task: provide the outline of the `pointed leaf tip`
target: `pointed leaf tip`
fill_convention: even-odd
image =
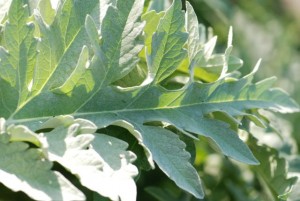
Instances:
[[[140,127],[143,138],[144,143],[150,150],[156,163],[157,163],[160,169],[181,188],[185,190],[193,195],[197,198],[202,199],[204,195],[200,178],[196,170],[192,165],[189,160],[191,156],[185,149],[185,143],[179,139],[178,135],[168,130],[162,128],[149,126]]]
[[[258,71],[262,60],[261,57],[257,62],[252,72],[254,74]]]
[[[228,47],[232,46],[233,34],[233,29],[231,25],[229,29],[228,38],[227,47]]]

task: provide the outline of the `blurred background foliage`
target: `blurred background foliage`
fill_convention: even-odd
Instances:
[[[299,104],[300,101],[300,0],[188,0],[194,8],[200,23],[213,29],[214,35],[218,36],[217,52],[222,53],[226,49],[229,26],[233,26],[233,55],[241,58],[245,63],[239,71],[244,75],[250,72],[258,60],[262,58],[260,70],[256,75],[257,81],[274,75],[278,78],[275,85],[287,91]],[[300,201],[300,182],[294,176],[300,177],[300,157],[299,153],[300,141],[300,114],[279,115],[261,111],[262,115],[268,117],[271,126],[265,129],[258,128],[245,120],[241,129],[253,134],[254,138],[242,132],[240,137],[248,137],[249,146],[262,165],[252,167],[236,162],[216,153],[213,144],[202,138],[195,145],[195,164],[205,187],[206,196],[204,200],[211,201],[264,201],[283,200]],[[155,171],[143,172],[138,180],[139,192],[138,200],[148,201],[152,200],[169,201],[192,201],[197,199],[179,189],[160,172],[157,168]],[[154,0],[148,9],[153,9],[158,12],[166,9],[172,1],[168,0]],[[186,0],[182,0],[184,8]],[[295,184],[290,190],[290,184]]]
[[[299,103],[300,101],[300,64],[300,0],[254,0],[250,1],[244,0],[190,0],[197,14],[200,23],[213,28],[214,32],[218,37],[218,46],[222,51],[225,47],[227,42],[227,34],[229,26],[233,26],[233,47],[234,45],[233,54],[244,60],[244,66],[240,70],[245,74],[251,70],[259,58],[263,58],[260,70],[256,75],[257,79],[261,79],[275,75],[278,79],[276,85],[284,89]],[[297,144],[300,145],[300,123],[300,114],[289,115],[288,120],[292,121],[293,130],[293,135],[297,141]],[[286,114],[283,118],[287,119]]]

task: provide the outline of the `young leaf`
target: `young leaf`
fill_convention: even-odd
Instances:
[[[158,0],[155,0],[151,1],[151,2],[148,9],[151,10],[156,10],[154,11],[158,12],[165,10],[168,6],[169,8],[170,2],[168,1],[162,1]]]
[[[32,82],[31,84],[35,64],[37,51],[36,50],[37,41],[34,37],[34,24],[31,22],[27,23],[29,16],[29,11],[28,6],[23,6],[22,1],[14,0],[13,1],[8,12],[8,19],[4,26],[3,45],[0,49],[0,59],[1,63],[0,68],[0,72],[1,82],[5,81],[10,87],[6,87],[5,83],[0,85],[0,91],[5,94],[8,89],[12,87],[12,91],[15,95],[9,104],[5,100],[0,103],[1,108],[5,108],[2,115],[5,116],[7,115],[7,111],[14,111],[18,107],[23,104],[29,95],[31,88]]]
[[[56,124],[55,129],[45,135],[49,147],[48,149],[49,159],[52,161],[56,161],[59,163],[71,172],[79,177],[81,184],[105,197],[108,197],[112,200],[118,200],[119,196],[123,200],[135,200],[136,196],[136,186],[133,177],[137,175],[137,168],[131,164],[136,158],[133,153],[125,151],[128,146],[126,143],[112,137],[101,135],[92,134],[96,130],[94,125],[89,121],[78,119],[72,121],[70,117],[67,116],[63,118],[55,118],[45,123],[44,126],[47,127],[52,126]],[[61,126],[69,124],[67,127]],[[92,133],[86,133],[90,131]]]
[[[51,0],[40,0],[38,4],[39,10],[46,24],[51,25],[55,17],[55,9],[52,8]]]
[[[103,23],[101,27],[102,40],[101,49],[102,50],[100,56],[103,65],[105,66],[106,76],[102,82],[105,81],[109,83],[117,80],[123,77],[132,70],[132,69],[139,60],[137,55],[143,47],[142,41],[140,41],[138,37],[141,33],[145,23],[140,23],[140,16],[142,12],[144,1],[142,0],[131,0],[129,1],[118,1],[116,8],[111,6],[108,8],[107,13],[103,20]],[[113,24],[116,26],[111,26]]]
[[[10,136],[10,141],[15,142],[15,141],[24,142],[29,142],[39,147],[43,146],[42,145],[41,141],[41,137],[26,127],[21,125],[15,126],[12,125],[7,128],[7,132]]]
[[[152,46],[151,48],[152,41],[152,37],[156,30],[160,20],[165,14],[165,12],[155,13],[157,12],[153,11],[154,10],[148,12],[142,16],[142,20],[146,21],[146,24],[144,29],[145,35],[145,45],[147,48],[148,55],[149,54],[151,54]]]
[[[64,83],[75,68],[77,61],[74,56],[78,57],[84,45],[88,43],[88,38],[84,28],[83,27],[86,13],[92,12],[84,9],[79,12],[76,7],[77,5],[70,0],[66,0],[57,11],[54,21],[49,26],[45,21],[42,16],[37,10],[35,13],[35,17],[40,29],[40,42],[38,46],[39,53],[37,59],[37,63],[34,72],[32,91],[32,98],[34,97],[43,90],[47,90],[58,87]],[[96,1],[90,0],[86,2],[86,8],[90,8],[90,4],[95,4]]]
[[[39,149],[31,148],[24,142],[9,142],[9,135],[5,134],[0,134],[0,147],[1,151],[0,156],[0,182],[9,188],[14,191],[22,191],[35,200],[80,200],[85,199],[85,196],[62,175],[58,172],[51,170],[52,163],[44,158],[40,150]]]
[[[181,2],[176,0],[175,0],[170,8],[166,12],[163,18],[161,19],[156,31],[152,37],[151,54],[147,56],[147,60],[149,68],[149,75],[151,79],[154,79],[154,83],[158,83],[167,77],[173,72],[174,72],[181,61],[186,55],[186,51],[182,49],[187,38],[187,34],[182,32],[184,25],[184,14],[181,10]]]
[[[136,200],[137,189],[133,177],[137,176],[138,172],[137,168],[131,164],[136,158],[135,154],[126,150],[128,146],[128,144],[121,140],[102,134],[103,135],[96,135],[95,139],[92,143],[93,147],[98,154],[103,157],[103,159],[107,165],[103,168],[109,173],[109,177],[104,179],[102,188],[111,193],[112,195],[118,195],[113,197],[118,201],[118,197],[122,200],[127,201]]]
[[[286,200],[291,192],[293,185],[297,182],[297,177],[292,177],[288,178],[287,173],[288,168],[286,160],[278,155],[278,153],[275,149],[268,147],[264,145],[259,147],[255,138],[251,137],[250,140],[252,142],[250,146],[253,152],[257,158],[261,161],[261,165],[254,167],[253,168],[261,182],[267,196],[269,196],[269,199],[275,199]],[[267,193],[270,192],[271,194]]]
[[[188,55],[191,63],[197,53],[201,47],[202,43],[200,34],[202,34],[199,29],[200,29],[199,25],[198,24],[198,20],[196,14],[193,9],[189,2],[187,2],[186,5],[186,10],[187,8],[185,20],[185,28],[188,33],[189,33],[188,42]]]

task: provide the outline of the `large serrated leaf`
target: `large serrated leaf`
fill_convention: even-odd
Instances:
[[[26,118],[33,108],[39,105],[44,108],[51,108],[53,104],[57,105],[57,109],[49,109],[48,112],[52,111],[54,115],[61,113],[60,111],[69,111],[65,113],[73,113],[86,103],[98,91],[112,82],[126,75],[134,66],[138,60],[138,54],[143,47],[139,39],[144,25],[139,19],[142,12],[143,1],[132,0],[129,2],[118,1],[117,7],[110,5],[101,25],[101,45],[93,43],[94,56],[86,61],[84,70],[78,78],[75,84],[73,77],[69,75],[74,71],[78,70],[77,66],[81,63],[81,66],[85,63],[74,59],[74,55],[79,56],[85,44],[90,46],[89,41],[93,42],[99,40],[100,36],[93,34],[93,26],[97,23],[92,23],[89,17],[85,21],[85,26],[78,26],[78,30],[70,30],[71,34],[74,34],[71,42],[66,41],[67,37],[58,33],[68,31],[58,27],[66,21],[64,11],[65,7],[69,7],[73,4],[67,1],[63,5],[61,13],[63,21],[57,16],[58,22],[54,21],[50,28],[46,26],[41,17],[37,16],[41,31],[41,47],[40,51],[41,59],[37,60],[44,63],[38,63],[33,81],[33,85],[34,97],[27,101],[26,107],[19,108],[23,114],[21,118]],[[73,88],[72,92],[65,95],[61,95],[61,89],[71,84]],[[36,116],[44,116],[45,112],[40,109]],[[114,31],[110,28],[112,24],[116,25]],[[77,23],[82,23],[80,17]],[[74,6],[69,9],[75,9]],[[43,106],[40,105],[42,100]],[[52,57],[45,57],[49,55]],[[75,72],[73,74],[79,74]]]
[[[160,87],[152,86],[146,86],[139,88],[130,90],[126,90],[114,88],[107,88],[94,98],[96,99],[91,99],[91,103],[87,105],[77,112],[82,117],[92,119],[98,126],[106,126],[114,122],[124,119],[133,124],[139,123],[141,124],[153,121],[160,121],[169,123],[181,130],[199,134],[212,138],[218,144],[225,154],[238,160],[252,164],[257,163],[248,149],[232,130],[226,128],[226,124],[207,118],[205,114],[218,111],[222,111],[233,117],[237,115],[246,115],[245,110],[253,108],[268,108],[283,112],[287,112],[297,110],[297,105],[290,99],[283,98],[287,95],[278,90],[272,89],[268,89],[269,84],[268,81],[255,84],[251,84],[252,75],[250,75],[238,81],[224,82],[225,80],[210,84],[205,84],[195,83],[180,90],[174,91],[169,91]],[[98,111],[97,113],[94,108],[88,105],[97,105]],[[111,100],[108,104],[105,100]],[[108,97],[103,96],[108,93]],[[103,120],[107,118],[107,122]],[[151,101],[148,100],[151,96]]]
[[[160,138],[166,142],[168,139],[176,144],[169,149],[183,148],[183,144],[176,135],[162,125],[172,125],[181,132],[193,138],[198,134],[212,139],[224,155],[249,164],[259,164],[250,150],[234,131],[224,122],[215,118],[212,113],[219,112],[231,119],[236,125],[240,116],[250,116],[259,122],[259,116],[248,112],[254,109],[266,109],[284,113],[300,111],[298,105],[283,91],[271,88],[274,79],[269,79],[256,83],[251,81],[258,68],[258,64],[252,73],[239,79],[230,77],[230,73],[240,66],[240,60],[230,58],[232,33],[230,30],[228,47],[223,55],[212,54],[216,44],[216,36],[205,42],[207,36],[203,36],[191,6],[187,5],[187,16],[181,9],[181,0],[175,0],[166,12],[158,13],[150,12],[145,15],[146,25],[141,20],[144,2],[140,0],[106,0],[102,1],[94,0],[79,1],[65,0],[55,10],[51,9],[48,1],[34,10],[34,17],[30,17],[31,12],[22,1],[13,0],[3,28],[5,37],[0,42],[0,116],[8,119],[7,124],[21,124],[10,130],[13,141],[25,141],[41,147],[45,153],[49,152],[49,158],[60,163],[74,174],[78,175],[83,185],[100,194],[115,200],[120,197],[124,200],[132,200],[135,196],[133,176],[137,174],[131,163],[134,157],[124,150],[128,147],[123,142],[103,135],[94,134],[95,129],[115,125],[126,129],[135,136],[139,144],[143,146],[149,163],[153,168],[154,160],[177,185],[199,198],[203,197],[200,180],[189,163],[174,165],[172,161],[182,159],[188,161],[188,154],[182,150],[179,158],[171,158],[163,144],[158,144]],[[122,88],[115,85],[138,66],[148,70],[148,76],[140,86]],[[175,73],[178,68],[183,69],[189,79],[181,89],[172,90],[162,87],[161,83]],[[29,129],[33,130],[54,129],[46,134],[48,149]],[[206,73],[212,73],[208,76],[195,74],[197,79],[208,81],[210,83],[203,83],[193,79],[194,68],[202,64]],[[85,120],[75,120],[71,117],[58,116],[69,114],[95,122],[94,128]],[[117,145],[110,154],[102,147],[110,147],[110,142]],[[92,178],[97,178],[101,183],[91,183]],[[23,137],[15,133],[20,131],[26,133]],[[119,153],[124,157],[119,160],[115,158]],[[125,192],[127,188],[133,193],[128,196]],[[53,116],[57,117],[43,124],[47,120]],[[143,42],[142,35],[144,30],[146,35]],[[118,190],[111,187],[115,185],[120,186]],[[126,83],[121,86],[132,86]]]

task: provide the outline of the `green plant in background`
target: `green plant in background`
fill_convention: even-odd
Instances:
[[[258,58],[263,58],[262,67],[255,77],[256,81],[272,74],[279,78],[275,85],[284,88],[298,102],[300,101],[299,96],[299,82],[298,75],[300,59],[299,55],[299,41],[298,32],[300,23],[298,10],[299,2],[294,0],[285,1],[281,0],[272,1],[268,0],[264,1],[221,1],[217,0],[211,1],[203,0],[205,1],[189,0],[193,6],[200,22],[212,27],[218,36],[219,48],[227,44],[225,34],[231,24],[234,28],[234,54],[242,57],[246,65],[241,70],[244,74],[256,62]],[[272,120],[270,125],[274,125],[278,131],[274,131],[271,127],[258,132],[256,128],[254,133],[262,133],[257,137],[260,142],[272,147],[279,151],[280,156],[283,157],[289,161],[288,175],[293,176],[299,176],[299,148],[300,143],[299,132],[299,113],[283,116],[288,122],[284,121],[277,113],[276,117],[268,115],[268,118]],[[294,190],[289,198],[297,201],[300,195],[298,190]],[[299,180],[293,189],[299,189],[300,185]]]
[[[216,38],[207,32],[203,25],[199,25],[195,12],[190,4],[186,4],[186,12],[182,11],[182,1],[174,0],[168,9],[158,13],[151,9],[161,5],[154,2],[137,0],[119,1],[113,0],[61,1],[56,9],[52,9],[50,0],[30,1],[12,0],[10,5],[2,4],[3,10],[9,9],[1,15],[2,20],[0,50],[0,117],[0,148],[0,178],[3,199],[68,200],[136,200],[143,196],[142,190],[137,192],[136,181],[138,186],[148,186],[144,170],[148,171],[156,166],[166,175],[165,181],[173,181],[177,186],[169,186],[167,191],[159,184],[146,190],[160,200],[173,199],[203,199],[214,200],[224,193],[222,185],[232,190],[231,197],[238,199],[242,196],[246,199],[253,200],[261,197],[287,199],[296,178],[287,178],[285,160],[278,157],[277,151],[257,144],[251,134],[250,121],[261,127],[269,127],[268,119],[257,110],[264,109],[284,113],[299,112],[299,106],[280,89],[272,88],[274,77],[257,82],[252,81],[259,67],[259,61],[250,74],[243,76],[237,71],[242,65],[242,60],[230,55],[232,48],[232,30],[229,31],[227,48],[224,54],[214,54]],[[223,160],[224,166],[218,167],[230,173],[235,168],[233,179],[221,184],[219,189],[212,193],[217,175],[212,171],[202,176],[204,183],[200,181],[201,170],[214,170],[214,161]],[[248,188],[233,190],[242,182],[249,183]],[[212,155],[208,144],[212,145],[220,154]],[[239,166],[227,158],[222,158],[221,154],[240,162]],[[242,163],[251,165],[246,167],[243,173],[239,167]],[[241,134],[247,135],[243,142],[240,138]],[[251,183],[259,187],[251,189]],[[11,193],[21,191],[26,194]]]

